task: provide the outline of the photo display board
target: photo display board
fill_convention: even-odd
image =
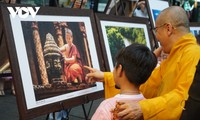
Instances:
[[[192,32],[194,36],[200,35],[200,24],[196,22],[190,22],[190,28],[191,34]]]
[[[94,27],[95,27],[94,14],[92,10],[73,9],[50,7],[37,7],[25,6],[7,5],[5,4],[1,6],[1,14],[4,27],[4,31],[6,42],[8,49],[14,83],[16,91],[16,95],[21,119],[27,119],[51,112],[61,109],[61,103],[63,108],[67,108],[82,104],[92,100],[98,99],[103,97],[103,92],[104,90],[102,82],[95,82],[84,77],[89,71],[82,66],[90,66],[102,70],[103,68],[100,50],[97,39],[97,32]]]
[[[111,71],[114,69],[115,59],[115,57],[117,53],[120,49],[129,45],[133,43],[137,43],[144,44],[151,49],[153,44],[154,44],[154,41],[151,41],[149,35],[150,35],[148,23],[148,19],[144,18],[136,18],[131,17],[117,16],[101,14],[99,13],[100,14],[95,14],[96,16],[96,20],[100,39],[104,57],[106,66],[106,70]]]

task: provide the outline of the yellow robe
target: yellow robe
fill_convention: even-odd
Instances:
[[[120,92],[120,90],[115,88],[115,83],[113,77],[113,73],[111,72],[104,72],[104,80],[105,82],[104,87],[105,91],[104,89],[105,93],[105,97],[106,99],[109,98],[113,97]]]
[[[200,47],[197,45],[195,37],[190,33],[182,37],[176,42],[171,51],[167,59],[163,61],[159,67],[155,69],[150,77],[145,84],[141,85],[140,89],[143,94],[147,99],[139,102],[142,109],[144,120],[179,120],[181,114],[185,103],[188,97],[188,91],[193,79],[196,70],[196,66],[200,58]],[[113,73],[104,73],[105,87],[105,97],[108,98],[113,96],[116,91],[113,87],[115,84],[113,78]]]

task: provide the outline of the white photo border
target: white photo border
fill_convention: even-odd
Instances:
[[[114,67],[114,64],[113,64],[111,55],[110,48],[108,41],[107,35],[106,32],[106,28],[105,28],[106,26],[121,27],[125,27],[136,28],[140,28],[144,29],[144,30],[146,41],[147,44],[146,44],[151,50],[150,41],[148,35],[146,24],[132,23],[117,22],[111,21],[107,21],[101,20],[103,21],[99,21],[101,22],[101,26],[103,34],[104,40],[105,45],[108,59],[109,63],[110,67],[109,65],[111,71],[113,71]],[[125,46],[131,45],[127,43],[128,44],[125,43]]]
[[[34,19],[30,16],[24,19],[17,16],[14,18],[10,15],[11,24],[16,48],[17,56],[19,63],[19,65],[24,92],[27,109],[30,109],[57,102],[64,100],[69,99],[83,95],[103,90],[103,85],[101,82],[97,82],[97,86],[86,89],[81,90],[53,97],[36,101],[33,88],[32,79],[28,61],[23,34],[21,23],[21,21],[49,21],[54,21],[79,22],[84,22],[86,27],[86,31],[88,36],[88,42],[91,55],[91,60],[94,68],[100,69],[100,66],[98,60],[97,53],[94,40],[93,33],[91,25],[91,22],[89,17],[79,16],[56,16],[50,15],[52,16],[46,15],[37,15]]]

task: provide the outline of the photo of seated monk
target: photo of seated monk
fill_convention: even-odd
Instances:
[[[83,72],[82,67],[83,66],[80,59],[80,54],[75,44],[73,44],[73,35],[72,31],[68,28],[66,28],[65,31],[65,39],[67,44],[66,44],[61,47],[60,48],[62,55],[63,55],[64,67],[65,81],[66,81],[70,83],[80,83],[84,82],[83,76]]]

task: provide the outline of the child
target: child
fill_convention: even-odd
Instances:
[[[113,111],[115,109],[116,103],[117,101],[122,100],[126,100],[139,101],[145,99],[143,95],[141,94],[139,90],[139,86],[146,81],[151,74],[151,73],[156,66],[157,63],[157,59],[153,52],[150,51],[149,48],[144,45],[140,44],[134,43],[120,50],[116,57],[116,63],[115,67],[113,71],[114,80],[115,80],[116,87],[120,88],[120,94],[118,94],[112,98],[107,99],[102,102],[97,109],[93,116],[91,120],[114,120],[115,118]]]

